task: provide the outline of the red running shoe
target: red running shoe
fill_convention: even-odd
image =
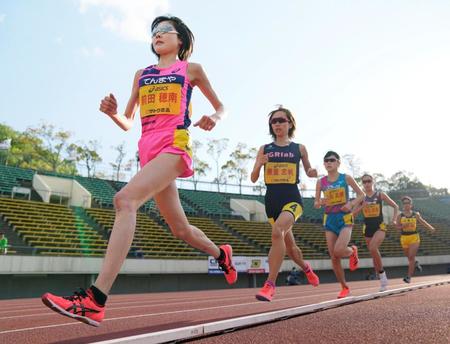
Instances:
[[[64,297],[56,296],[50,293],[47,293],[42,296],[42,302],[48,307],[56,312],[85,323],[89,325],[98,327],[104,318],[105,311],[105,307],[97,304],[94,300],[93,293],[88,289],[86,292],[84,289],[80,289],[80,291],[76,291],[72,296]]]
[[[320,282],[319,278],[314,272],[312,268],[309,263],[306,263],[309,269],[309,272],[304,274],[307,276],[308,283],[315,287],[317,287],[318,286]]]
[[[270,283],[269,283],[266,281],[264,285],[258,293],[258,294],[255,295],[256,299],[260,301],[266,301],[270,302],[272,299],[275,293],[275,287]]]
[[[354,271],[357,269],[358,269],[359,260],[358,255],[358,248],[354,245],[351,247],[353,252],[349,258],[349,267],[350,271]]]
[[[346,287],[342,289],[337,298],[339,299],[342,298],[348,297],[350,293],[350,289],[347,287]]]
[[[219,266],[222,271],[223,271],[228,284],[234,284],[237,280],[237,273],[235,268],[232,262],[232,248],[231,246],[227,244],[228,245],[221,245],[219,248],[223,250],[225,254],[225,258],[221,261],[218,261]]]

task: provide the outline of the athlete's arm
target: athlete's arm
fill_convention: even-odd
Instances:
[[[135,114],[138,107],[139,83],[139,79],[142,73],[142,70],[138,70],[135,74],[131,94],[128,102],[123,116],[117,115],[117,101],[112,93],[104,98],[101,102],[100,106],[100,110],[106,114],[122,129],[126,131],[132,127]]]
[[[261,146],[257,154],[257,155],[253,169],[251,173],[251,181],[254,183],[259,179],[260,171],[262,167],[266,163],[268,162],[268,157],[264,153],[264,146]]]
[[[354,217],[356,217],[362,209],[364,205],[363,206],[363,202],[362,202],[358,204],[357,204],[355,208],[352,211]]]
[[[435,228],[431,225],[425,220],[422,218],[419,212],[416,212],[416,219],[423,225],[431,231],[432,233],[435,232]]]
[[[401,216],[399,213],[396,220],[396,228],[400,230],[402,229],[402,225],[400,219],[401,221]]]
[[[350,185],[357,196],[354,200],[350,201],[350,199],[341,209],[344,211],[351,211],[354,206],[361,203],[364,199],[365,195],[361,188],[358,185],[354,179],[354,178],[346,174],[345,176],[347,184]]]
[[[321,200],[320,195],[321,197],[321,183],[320,179],[318,179],[316,185],[315,199],[314,203],[314,207],[317,209],[321,208],[322,203]]]
[[[308,154],[305,146],[301,144],[300,143],[299,148],[302,159],[303,166],[305,171],[306,175],[311,178],[317,178],[318,174],[316,169],[312,168],[310,163],[309,160]]]
[[[189,63],[187,71],[190,81],[193,87],[198,86],[200,90],[203,94],[208,100],[215,110],[215,113],[209,116],[204,115],[193,125],[205,130],[208,131],[212,130],[215,126],[217,121],[224,118],[226,113],[223,105],[216,94],[211,85],[208,78],[201,65],[197,63]]]
[[[399,207],[388,195],[383,192],[380,192],[380,196],[382,200],[392,207],[394,208],[393,221],[393,225],[396,225],[397,217],[397,216],[399,212]]]

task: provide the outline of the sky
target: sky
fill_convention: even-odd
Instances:
[[[123,111],[130,95],[133,77],[136,70],[158,62],[150,49],[150,25],[155,16],[169,13],[183,19],[193,32],[196,40],[191,61],[202,64],[214,89],[228,111],[228,116],[209,133],[192,127],[192,137],[204,143],[209,139],[229,138],[229,150],[222,158],[222,164],[240,141],[257,148],[270,141],[266,116],[278,103],[293,111],[297,121],[296,141],[306,145],[312,165],[324,173],[322,159],[326,151],[333,150],[342,155],[353,154],[360,162],[361,171],[390,175],[401,170],[411,172],[427,185],[450,188],[450,161],[445,150],[448,146],[450,102],[449,90],[450,66],[450,2],[445,0],[416,1],[412,0],[382,1],[360,0],[348,1],[301,1],[231,0],[227,1],[175,0],[8,0],[0,1],[0,122],[20,131],[44,122],[71,132],[73,141],[99,140],[105,170],[116,157],[115,146],[125,141],[128,160],[134,156],[140,134],[139,116],[130,132],[124,132],[98,110],[100,99],[112,92],[119,101],[119,113]],[[197,88],[193,90],[193,121],[214,110]],[[204,147],[197,154],[212,165]],[[313,178],[305,181],[308,188],[315,184]],[[213,180],[212,172],[204,180]]]

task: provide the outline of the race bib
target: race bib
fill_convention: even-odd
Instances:
[[[412,232],[416,231],[416,219],[414,218],[402,218],[401,221],[402,226],[402,230],[405,232]]]
[[[380,216],[380,206],[377,202],[377,204],[368,204],[364,206],[362,210],[363,210],[364,217],[369,218],[376,217]]]
[[[345,190],[345,189],[341,187],[342,188],[331,189],[325,190],[324,193],[326,200],[326,205],[328,206],[332,206],[341,204],[345,204],[347,201]]]
[[[143,86],[139,88],[140,110],[141,118],[158,115],[179,115],[181,110],[181,89],[182,85],[178,83],[165,83],[167,84],[149,85]]]
[[[282,163],[268,162],[265,166],[265,184],[296,184],[297,177],[296,174],[296,163]]]

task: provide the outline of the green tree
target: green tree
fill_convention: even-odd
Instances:
[[[41,158],[41,151],[45,150],[42,143],[42,140],[31,133],[17,131],[6,125],[0,124],[0,141],[11,140],[9,149],[3,151],[2,154],[1,162],[7,165],[19,167],[46,170],[50,170],[50,165]]]
[[[265,181],[259,180],[257,184],[258,185],[253,186],[253,191],[255,191],[259,193],[259,195],[263,195],[267,187],[266,186],[264,182]]]
[[[222,154],[226,149],[228,145],[229,139],[225,138],[221,138],[223,139],[208,139],[207,146],[207,152],[211,158],[212,158],[215,163],[216,171],[216,176],[214,180],[217,184],[217,189],[219,193],[220,190],[220,184],[221,176],[219,167],[220,163],[219,164],[220,160]]]
[[[61,173],[69,173],[73,174],[76,170],[75,162],[68,155],[69,140],[71,137],[71,132],[60,130],[58,132],[53,124],[42,123],[41,125],[35,128],[28,128],[25,132],[31,139],[35,139],[41,142],[41,144],[36,146],[36,151],[42,161],[48,165],[50,171]]]
[[[254,159],[256,155],[257,151],[255,148],[248,149],[246,143],[238,143],[234,151],[230,155],[231,159],[226,162],[221,168],[228,174],[229,178],[233,179],[238,183],[239,187],[239,193],[242,193],[242,185],[243,181],[247,179],[248,175],[247,164],[248,166],[249,161]]]
[[[79,163],[82,162],[86,168],[88,177],[96,177],[96,165],[103,160],[97,152],[101,146],[97,140],[90,140],[87,144],[83,142],[77,144],[73,143],[69,145],[68,149],[69,155],[74,160]]]
[[[113,180],[115,174],[115,181],[119,181],[121,177],[121,171],[123,167],[123,161],[126,155],[125,148],[125,142],[123,142],[117,146],[113,147],[112,148],[117,151],[117,156],[115,162],[116,163],[110,163],[113,169]]]
[[[199,181],[201,176],[206,176],[206,172],[211,169],[208,163],[200,159],[198,155],[198,152],[203,145],[200,141],[196,140],[194,140],[192,144],[192,159],[193,163],[194,175],[192,176],[192,180],[194,184],[194,190],[197,190],[197,184]]]
[[[426,188],[424,184],[417,179],[411,172],[400,171],[393,174],[389,179],[390,187],[390,194],[392,198],[399,198],[404,195],[408,195],[414,197],[428,197],[429,193]]]
[[[443,196],[447,196],[449,195],[448,190],[447,188],[436,188],[430,185],[428,186],[426,186],[427,191],[429,192],[430,196],[435,197]]]
[[[391,187],[389,182],[385,176],[383,174],[379,173],[375,173],[371,176],[374,178],[376,185],[376,189],[383,192],[386,192],[390,191]]]

